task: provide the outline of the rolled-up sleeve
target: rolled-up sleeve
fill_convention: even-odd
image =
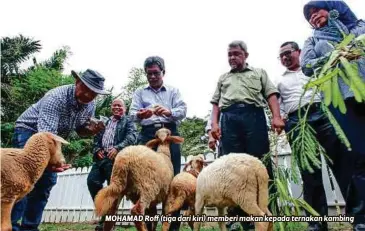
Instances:
[[[265,98],[268,98],[270,95],[275,94],[276,94],[278,98],[280,95],[280,94],[278,90],[273,83],[269,78],[266,71],[262,69],[261,70],[261,78],[262,88],[263,92],[262,92]]]
[[[171,116],[174,121],[177,121],[181,120],[185,118],[187,113],[187,106],[183,99],[179,90],[177,88],[174,93],[173,100],[173,104],[171,110]]]
[[[40,105],[39,116],[38,120],[37,127],[38,132],[49,132],[55,134],[59,133],[58,132],[58,128],[60,117],[60,110],[62,106],[62,104],[60,100],[58,100],[51,96],[50,96],[43,99]]]
[[[219,103],[219,102],[221,95],[221,90],[222,80],[222,76],[221,76],[218,81],[217,85],[212,98],[210,102],[210,103],[218,105]]]

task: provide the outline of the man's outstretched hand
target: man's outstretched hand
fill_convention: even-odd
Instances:
[[[64,164],[61,166],[57,167],[53,165],[52,166],[48,166],[47,169],[53,172],[62,172],[72,167],[72,165],[70,164]]]

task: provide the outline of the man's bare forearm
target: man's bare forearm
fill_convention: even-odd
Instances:
[[[268,97],[268,103],[273,116],[274,117],[281,118],[280,111],[280,107],[278,99],[276,95],[274,94],[273,94]]]
[[[213,125],[214,124],[218,124],[219,122],[219,118],[220,110],[218,106],[219,105],[213,104],[212,115],[212,127]]]

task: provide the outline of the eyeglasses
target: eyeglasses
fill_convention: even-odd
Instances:
[[[289,50],[288,50],[281,53],[280,52],[279,56],[276,58],[280,60],[281,59],[285,56],[290,56],[293,52],[297,51],[293,49]]]
[[[157,71],[153,72],[148,72],[146,73],[147,77],[152,77],[153,75],[157,77],[160,77],[162,72],[160,71]]]

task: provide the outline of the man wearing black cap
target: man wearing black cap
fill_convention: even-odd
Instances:
[[[95,108],[94,98],[99,94],[111,94],[104,90],[104,78],[100,73],[89,69],[80,76],[73,71],[71,72],[76,80],[75,84],[66,85],[55,88],[49,91],[37,102],[20,115],[16,122],[13,140],[13,144],[14,148],[23,148],[28,139],[34,134],[38,132],[50,132],[58,135],[66,139],[70,133],[74,130],[81,136],[86,136],[95,135],[104,128],[103,123],[93,124],[89,124],[89,119],[94,116]],[[15,204],[11,215],[13,230],[25,230],[38,231],[38,227],[41,221],[43,211],[46,205],[52,188],[57,183],[57,176],[56,172],[61,172],[69,168],[71,165],[65,165],[59,168],[49,168],[45,170],[41,178],[37,181],[33,190],[24,198]],[[21,218],[22,224],[17,224]]]
[[[164,61],[161,57],[153,56],[146,59],[144,63],[144,67],[149,85],[141,87],[135,91],[130,108],[130,116],[137,122],[141,124],[142,128],[138,140],[138,144],[144,144],[155,137],[155,132],[160,128],[165,127],[169,129],[173,135],[179,136],[177,128],[181,120],[185,118],[187,109],[186,104],[183,100],[178,89],[163,83],[163,77],[165,73],[165,66]],[[174,175],[176,175],[180,172],[181,164],[181,157],[180,144],[170,143],[171,157],[174,170]],[[172,223],[169,230],[178,230],[178,223]],[[175,217],[181,211],[179,211],[174,214]]]

